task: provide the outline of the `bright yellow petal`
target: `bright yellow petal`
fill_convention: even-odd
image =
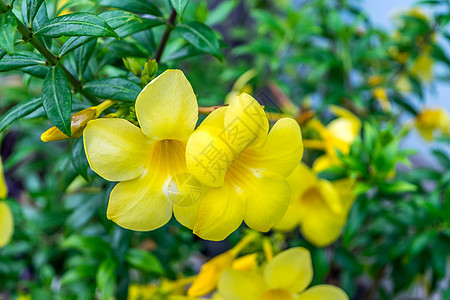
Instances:
[[[284,251],[275,256],[273,260],[268,263],[264,271],[264,278],[271,288],[276,289],[283,289],[295,293],[302,291],[311,283],[313,276],[313,269],[311,257],[309,250],[301,247],[293,248]]]
[[[215,290],[219,281],[220,276],[224,270],[230,267],[233,260],[235,256],[230,250],[215,257],[203,265],[200,272],[192,284],[188,291],[188,295],[191,297],[198,297],[203,296]]]
[[[194,233],[200,237],[207,240],[217,241],[225,239],[226,237],[237,229],[243,221],[246,211],[246,205],[243,191],[226,180],[225,186],[211,189],[201,201],[199,212],[194,228]]]
[[[3,199],[7,197],[8,191],[7,185],[5,180],[3,170],[3,166],[2,161],[0,156],[0,199]]]
[[[296,299],[292,293],[282,289],[272,289],[267,291],[262,294],[259,300],[294,300]]]
[[[219,281],[218,290],[220,294],[224,300],[256,300],[260,298],[263,293],[267,288],[266,284],[263,279],[259,274],[251,272],[228,269],[223,272],[221,276]]]
[[[225,136],[227,141],[234,153],[239,154],[246,148],[251,145],[256,145],[265,141],[268,132],[269,126],[268,120],[262,106],[251,96],[245,93],[243,93],[233,98],[225,114]]]
[[[244,192],[247,203],[247,209],[244,221],[252,229],[264,232],[268,231],[282,219],[288,207],[290,199],[290,194],[289,187],[286,180],[282,176],[278,174],[253,170],[244,175],[240,180],[239,185]]]
[[[290,118],[284,118],[277,121],[271,130],[263,147],[256,149],[249,149],[249,159],[254,167],[269,171],[278,173],[284,177],[287,177],[297,166],[302,158],[303,152],[302,136],[298,123],[294,120]]]
[[[338,165],[342,163],[341,162],[338,157],[328,154],[324,154],[319,157],[314,161],[313,166],[313,170],[316,172],[321,172],[331,167],[336,166],[340,166]]]
[[[197,217],[201,201],[209,190],[209,187],[202,184],[191,174],[187,173],[183,173],[175,176],[172,180],[177,184],[170,188],[171,199],[173,203],[173,208],[174,214],[178,222],[187,227],[193,230]]]
[[[93,120],[88,123],[83,135],[86,154],[91,168],[95,172],[107,180],[112,181],[120,181],[129,180],[138,177],[144,170],[149,151],[151,147],[149,141],[142,133],[140,129],[129,122],[123,119],[102,118],[102,119]]]
[[[334,187],[338,192],[344,209],[344,213],[346,214],[350,211],[351,207],[356,199],[356,194],[354,193],[354,189],[356,184],[355,180],[349,179],[350,178],[346,178],[344,179],[343,179],[332,181],[332,183]]]
[[[351,120],[342,118],[338,118],[330,122],[327,126],[330,134],[336,139],[342,143],[336,143],[336,147],[343,152],[346,152],[346,148],[354,141],[359,132],[360,127],[359,127],[354,123]]]
[[[334,188],[333,184],[326,180],[320,179],[319,180],[319,186],[322,197],[325,203],[332,212],[336,214],[342,214],[344,211],[344,206],[342,202],[339,194],[335,187]]]
[[[5,202],[0,202],[0,248],[3,247],[9,243],[13,234],[14,230],[14,223],[13,216],[9,207]]]
[[[283,231],[289,231],[293,229],[298,225],[300,220],[302,219],[302,215],[309,212],[301,205],[301,197],[304,192],[311,187],[316,185],[318,181],[316,176],[309,167],[302,163],[300,163],[296,168],[286,179],[289,185],[291,196],[290,203],[288,208],[284,216],[280,222],[274,228]]]
[[[152,140],[173,139],[185,142],[193,131],[195,127],[198,117],[198,106],[194,92],[191,86],[182,71],[178,70],[167,70],[147,85],[139,95],[136,101],[136,114],[140,125],[144,134]]]
[[[224,130],[213,126],[200,126],[191,136],[188,141],[186,149],[186,161],[189,171],[204,184],[213,187],[219,187],[223,185],[226,172],[229,166],[234,159],[234,155],[224,140],[219,135]]]
[[[165,140],[155,143],[151,150],[149,155],[148,166],[139,178],[128,181],[121,182],[112,190],[107,212],[107,217],[123,227],[131,230],[144,231],[152,230],[162,226],[170,220],[172,213],[172,202],[177,202],[181,200],[184,193],[177,194],[177,191],[184,189],[178,185],[184,183],[175,179],[182,174],[187,174],[187,170],[184,157],[185,149],[185,145],[183,142],[171,140]]]
[[[303,293],[298,296],[296,300],[347,300],[349,299],[347,295],[343,290],[338,287],[330,285],[317,285],[310,288]]]

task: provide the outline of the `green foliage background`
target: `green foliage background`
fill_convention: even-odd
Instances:
[[[58,8],[56,0],[36,1],[24,0],[0,3],[0,73],[0,97],[2,156],[10,190],[7,202],[12,208],[15,219],[15,233],[11,244],[0,250],[0,298],[15,298],[20,294],[31,294],[34,299],[125,299],[130,282],[147,283],[162,277],[172,279],[195,274],[199,267],[191,259],[200,255],[212,256],[211,245],[201,241],[174,221],[153,232],[141,233],[124,230],[105,218],[108,195],[113,186],[89,170],[80,138],[53,143],[41,143],[40,136],[52,123],[70,136],[70,114],[106,99],[119,100],[112,110],[121,109],[133,120],[133,102],[140,90],[156,74],[155,62],[150,63],[145,75],[139,70],[150,58],[159,61],[157,75],[168,68],[182,68],[197,94],[200,106],[221,105],[240,75],[253,68],[257,75],[249,81],[254,96],[271,112],[284,112],[269,86],[272,82],[303,111],[312,108],[323,123],[329,122],[328,104],[336,104],[348,108],[364,121],[361,137],[353,144],[349,155],[342,157],[343,165],[323,172],[320,177],[331,179],[350,177],[358,180],[357,190],[361,194],[353,207],[340,240],[327,248],[319,249],[306,242],[297,231],[286,235],[271,232],[267,236],[280,247],[303,245],[312,251],[315,270],[315,282],[329,282],[340,285],[353,299],[396,299],[420,282],[429,295],[438,291],[444,300],[450,298],[449,285],[441,285],[448,272],[448,256],[450,249],[450,156],[444,149],[450,145],[449,136],[432,141],[433,155],[440,164],[437,168],[412,164],[410,160],[415,151],[400,146],[409,129],[402,120],[414,118],[422,108],[425,88],[439,81],[449,83],[450,2],[444,0],[420,1],[419,6],[431,9],[433,16],[425,19],[415,14],[405,14],[395,17],[396,32],[387,32],[374,26],[357,1],[346,0],[276,1],[253,0],[249,1],[157,1],[73,0]],[[430,81],[411,70],[415,60],[425,51],[444,72]],[[382,109],[373,94],[369,79],[373,75],[381,75],[392,109],[388,111]],[[123,58],[134,58],[139,67],[134,75],[124,64]],[[404,93],[396,83],[401,76],[411,83],[411,92]],[[321,152],[308,150],[303,161],[310,164]],[[243,232],[237,231],[223,245],[224,249],[234,244]],[[314,133],[304,129],[304,138],[314,138]],[[81,27],[70,22],[74,19],[85,24]],[[59,16],[63,10],[76,15]]]

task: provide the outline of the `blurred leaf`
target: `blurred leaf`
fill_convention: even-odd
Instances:
[[[149,252],[143,250],[137,249],[129,249],[126,255],[126,260],[134,267],[141,270],[160,275],[164,273],[164,270],[160,262],[156,256]]]
[[[83,88],[87,91],[100,98],[127,101],[135,101],[137,97],[141,91],[141,89],[138,85],[131,81],[123,78],[106,78],[92,81],[85,84]]]
[[[101,0],[100,5],[104,6],[117,8],[121,9],[135,13],[144,14],[148,14],[156,16],[162,16],[162,13],[156,5],[148,1],[144,0],[129,0],[125,1],[121,0]]]
[[[15,35],[17,24],[17,20],[14,14],[10,11],[0,14],[0,47],[4,49],[8,54],[13,55],[15,46]]]
[[[110,253],[111,249],[110,245],[99,237],[97,236],[85,236],[73,234],[61,243],[61,247],[64,249],[75,249],[85,254],[97,257],[103,257],[105,253]]]
[[[61,16],[52,20],[46,25],[37,30],[34,34],[37,36],[55,37],[68,36],[83,36],[106,37],[119,37],[110,26],[101,18],[93,14],[84,12],[80,12]]]
[[[116,278],[115,273],[117,265],[115,261],[111,258],[105,258],[100,265],[96,277],[96,282],[102,296],[101,299],[111,299],[113,295],[115,287]]]
[[[213,31],[206,25],[199,22],[191,22],[187,23],[178,25],[176,29],[179,34],[187,41],[197,48],[202,51],[210,54],[214,56],[220,60],[222,60],[222,54],[220,50],[219,43]]]
[[[44,81],[42,95],[44,108],[50,121],[65,134],[70,137],[71,135],[71,120],[72,96],[67,79],[62,69],[55,65],[49,72]]]
[[[206,20],[206,24],[210,26],[212,26],[220,23],[226,20],[237,4],[237,1],[233,0],[229,0],[227,1],[223,1],[218,4],[213,10],[209,12]]]
[[[412,192],[417,190],[417,186],[413,184],[406,181],[400,180],[395,180],[397,181],[383,183],[378,186],[379,190],[385,193],[399,193]]]
[[[179,18],[181,19],[183,15],[187,5],[188,5],[189,1],[190,0],[170,0],[173,7],[177,13]]]
[[[23,101],[19,103],[2,116],[0,120],[0,132],[1,132],[9,125],[15,121],[27,115],[35,110],[39,107],[42,106],[42,98],[31,98],[31,99],[24,101]]]
[[[84,147],[83,140],[81,139],[76,139],[73,144],[72,151],[72,161],[75,169],[85,180],[89,180],[88,175],[88,163],[85,152]]]
[[[143,19],[139,20],[133,20],[116,30],[116,31],[120,38],[123,38],[141,31],[147,30],[151,28],[165,24],[166,23],[161,20],[157,19]]]

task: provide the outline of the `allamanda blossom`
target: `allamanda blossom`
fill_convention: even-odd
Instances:
[[[337,106],[331,105],[330,110],[338,117],[325,126],[322,125],[319,121],[315,120],[310,121],[309,124],[318,131],[322,139],[320,140],[312,140],[304,141],[306,147],[323,149],[326,153],[314,161],[313,169],[318,172],[340,163],[336,150],[338,150],[345,155],[349,153],[351,144],[352,144],[359,134],[361,129],[361,121],[354,114],[347,110]]]
[[[443,109],[424,109],[421,113],[417,115],[415,122],[416,127],[421,136],[426,140],[431,141],[438,134],[435,134],[439,131],[443,134],[450,135],[450,118],[447,112]]]
[[[304,164],[300,164],[287,179],[291,190],[291,201],[288,209],[281,222],[276,225],[275,228],[283,231],[291,231],[299,225],[303,236],[310,242],[319,247],[323,247],[329,245],[338,238],[345,223],[350,209],[355,199],[355,195],[352,192],[354,185],[350,179],[343,179],[331,182],[326,180],[317,178],[316,174]]]
[[[141,231],[153,230],[166,224],[170,219],[173,211],[178,221],[184,225],[192,223],[197,215],[191,214],[190,205],[178,205],[183,194],[183,187],[176,179],[178,174],[187,174],[185,158],[185,149],[187,140],[195,128],[198,116],[198,105],[192,87],[182,72],[178,70],[167,70],[147,85],[139,95],[136,101],[136,113],[140,128],[123,119],[105,118],[90,121],[84,132],[84,144],[88,160],[92,170],[108,181],[119,181],[111,193],[106,216],[124,228]]]
[[[0,159],[0,248],[6,246],[10,241],[14,231],[14,223],[13,216],[9,207],[5,202],[1,201],[1,199],[5,199],[7,197],[8,191],[7,187],[3,173],[3,167],[1,157]]]
[[[224,300],[277,300],[281,299],[286,300],[346,300],[349,298],[343,290],[335,286],[322,284],[307,288],[313,279],[313,268],[310,254],[308,250],[304,248],[299,247],[289,249],[278,254],[264,268],[262,276],[256,272],[252,272],[229,269],[223,272],[220,278],[218,290]]]
[[[269,126],[268,120],[263,109],[254,98],[244,93],[233,98],[228,107],[219,108],[207,117],[189,139],[186,148],[186,161],[188,169],[201,183],[208,187],[205,196],[200,202],[198,210],[198,216],[193,227],[194,233],[205,239],[214,240],[222,240],[239,227],[243,220],[250,228],[260,231],[268,231],[281,219],[285,212],[289,203],[290,193],[286,178],[301,160],[303,151],[300,127],[295,120],[288,118],[279,119],[268,134]]]

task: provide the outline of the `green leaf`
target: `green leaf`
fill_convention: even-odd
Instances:
[[[83,74],[85,70],[88,65],[89,61],[95,50],[95,48],[97,40],[95,37],[94,39],[87,43],[81,47],[77,48],[74,52],[74,56],[78,78],[83,78]]]
[[[35,32],[35,35],[40,36],[52,37],[71,36],[83,36],[106,37],[119,37],[110,26],[100,17],[90,13],[81,12],[61,16],[54,19],[44,26]]]
[[[398,181],[391,182],[387,182],[383,183],[378,186],[380,190],[381,191],[385,193],[397,193],[412,192],[416,190],[417,190],[417,186],[413,184],[403,180],[396,180]]]
[[[198,22],[188,22],[190,23],[181,24],[177,26],[177,31],[184,39],[190,43],[195,47],[202,51],[210,54],[214,56],[220,60],[222,60],[222,52],[221,54],[219,43],[213,31],[206,25],[202,23]]]
[[[76,171],[86,180],[88,180],[88,161],[87,161],[83,143],[83,139],[76,139],[73,145],[72,150],[72,162]]]
[[[147,30],[154,27],[165,24],[166,23],[161,20],[157,19],[143,19],[139,20],[134,20],[129,22],[120,28],[116,31],[120,38],[124,38],[125,37],[144,30]]]
[[[125,0],[127,1],[121,0],[101,0],[100,5],[108,7],[112,7],[121,9],[135,13],[144,14],[148,14],[156,16],[162,16],[162,13],[155,4],[145,0]]]
[[[182,17],[187,6],[189,2],[189,0],[171,0],[171,3],[173,7],[177,13],[179,17],[179,18],[183,18]]]
[[[134,267],[141,270],[160,275],[164,273],[164,270],[160,262],[156,256],[146,251],[138,249],[129,249],[126,255],[126,260]]]
[[[0,48],[0,61],[7,53],[4,49]]]
[[[42,98],[33,98],[19,103],[2,116],[0,120],[0,132],[1,132],[9,125],[15,121],[25,116],[34,111],[42,105]]]
[[[2,57],[4,58],[0,60],[0,72],[4,72],[13,70],[25,67],[37,65],[44,65],[46,61],[39,56],[30,52],[25,52],[23,53],[19,53],[15,55]]]
[[[8,54],[13,55],[15,46],[15,35],[17,24],[17,20],[14,14],[10,10],[9,12],[0,14],[0,47],[4,49]]]
[[[115,273],[117,267],[117,263],[111,258],[106,258],[101,263],[97,272],[96,279],[97,285],[99,289],[102,296],[101,299],[111,299],[113,295],[115,287],[116,278]]]
[[[33,24],[33,22],[38,12],[38,11],[44,0],[26,0],[27,8],[28,24]]]
[[[127,101],[135,101],[137,97],[141,91],[141,89],[138,85],[131,81],[123,78],[106,78],[92,81],[85,84],[83,88],[87,91],[99,98],[108,99]]]
[[[98,15],[100,17],[105,20],[108,25],[113,29],[117,29],[121,27],[127,23],[133,20],[139,21],[140,19],[139,17],[131,13],[119,10],[114,10],[110,11],[104,12]],[[72,51],[77,48],[95,39],[95,37],[85,36],[77,37],[70,37],[63,45],[60,49],[58,55],[61,57]]]
[[[103,257],[107,253],[111,252],[111,248],[109,244],[100,238],[96,236],[90,236],[72,235],[67,238],[60,244],[63,249],[75,249],[79,251],[88,255],[99,257]]]
[[[71,136],[71,116],[72,100],[71,91],[66,77],[62,69],[55,65],[49,72],[46,77],[43,84],[43,102],[44,108],[50,121],[67,136]]]

